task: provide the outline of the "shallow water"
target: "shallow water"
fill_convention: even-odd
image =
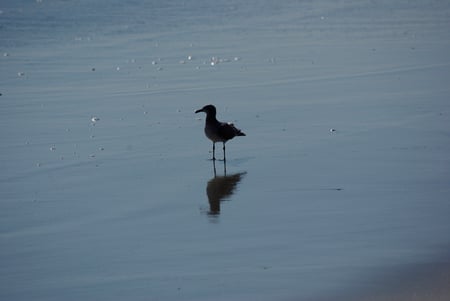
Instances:
[[[5,1],[0,8],[1,85],[0,208],[0,298],[7,300],[281,300],[344,300],[392,293],[413,293],[408,275],[418,266],[448,263],[449,203],[450,104],[449,5],[442,2],[425,3],[418,1],[379,3],[352,1],[336,4],[332,0],[315,3],[262,1],[248,2],[168,2],[78,1]],[[207,103],[215,103],[220,121],[232,121],[248,135],[227,142],[227,162],[210,160],[211,143],[203,135],[204,116],[193,112]],[[417,269],[417,281],[432,277],[427,269]]]

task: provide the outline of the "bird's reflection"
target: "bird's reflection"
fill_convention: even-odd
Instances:
[[[224,167],[224,171],[223,175],[217,175],[215,161],[213,160],[214,177],[208,181],[206,190],[208,199],[210,206],[209,215],[220,215],[221,202],[227,200],[232,196],[235,191],[238,184],[246,173],[246,172],[237,173],[230,175],[226,175],[226,161],[223,162]]]

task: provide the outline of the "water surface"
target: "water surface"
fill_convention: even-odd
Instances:
[[[413,295],[426,285],[439,285],[440,276],[448,265],[450,149],[448,124],[450,113],[449,5],[443,2],[402,1],[394,2],[348,1],[344,3],[296,1],[215,1],[164,1],[4,1],[0,7],[0,94],[0,167],[0,297],[6,300],[341,300]],[[232,121],[248,135],[227,142],[227,162],[210,160],[211,143],[203,136],[203,117],[193,112],[209,102],[217,106],[219,120]],[[442,296],[434,290],[430,298]]]

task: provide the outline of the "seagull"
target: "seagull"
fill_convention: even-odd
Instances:
[[[200,109],[194,112],[197,113],[202,112],[206,113],[206,118],[204,131],[206,136],[213,142],[213,156],[212,160],[216,160],[215,155],[215,142],[223,142],[223,161],[226,161],[225,150],[225,143],[236,136],[245,136],[247,135],[237,128],[231,123],[219,122],[216,118],[216,107],[213,105],[207,105]]]

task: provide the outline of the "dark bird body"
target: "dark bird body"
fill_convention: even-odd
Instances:
[[[215,160],[215,142],[223,142],[224,160],[226,160],[225,151],[225,143],[229,140],[237,136],[247,136],[241,130],[237,128],[231,123],[220,122],[216,118],[216,110],[215,106],[211,105],[207,105],[200,109],[194,113],[204,112],[206,113],[205,130],[204,128],[205,134],[213,143],[213,160]]]

